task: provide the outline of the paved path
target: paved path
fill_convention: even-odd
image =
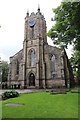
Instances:
[[[22,93],[26,93],[35,92],[46,91],[45,89],[25,89],[21,90],[16,90],[17,92]],[[8,89],[4,90],[0,89],[0,94],[4,93],[6,91],[10,91],[11,89],[10,90]],[[13,90],[13,89],[12,88],[12,90]]]

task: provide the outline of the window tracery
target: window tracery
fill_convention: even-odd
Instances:
[[[52,78],[54,78],[55,74],[55,56],[53,55],[51,59],[51,63],[52,73]]]
[[[35,52],[34,49],[30,49],[29,52],[28,56],[29,54],[29,64],[32,68],[34,65],[34,56]]]

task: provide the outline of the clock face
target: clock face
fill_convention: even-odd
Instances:
[[[29,22],[29,26],[32,27],[35,25],[35,20],[33,19]]]

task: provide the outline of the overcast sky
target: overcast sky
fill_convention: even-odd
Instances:
[[[24,19],[26,15],[28,9],[29,11],[29,15],[31,12],[35,12],[36,13],[38,8],[38,4],[40,5],[40,9],[46,20],[47,24],[47,33],[52,26],[53,24],[53,22],[51,22],[51,17],[55,16],[54,15],[52,11],[52,8],[55,8],[60,5],[61,1],[62,0],[0,0],[0,27],[1,25],[0,32],[0,56],[3,61],[3,59],[9,61],[9,57],[13,55],[19,51],[19,50],[23,48],[24,32]],[[51,40],[49,39],[51,38],[47,38],[49,44],[51,45],[53,44]],[[70,49],[68,51],[68,55],[70,58],[71,51],[71,47],[69,47]]]

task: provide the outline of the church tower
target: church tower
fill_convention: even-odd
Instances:
[[[45,67],[44,52],[44,44],[47,44],[46,29],[46,22],[44,16],[41,14],[40,9],[39,7],[38,10],[38,11],[35,15],[34,11],[30,16],[28,11],[27,14],[25,18],[25,23],[24,34],[23,51],[23,56],[24,54],[23,58],[24,62],[23,69],[24,80],[24,84],[28,89],[28,87],[32,87],[33,86],[35,88],[45,88],[46,81],[45,80],[45,69],[46,65]]]

